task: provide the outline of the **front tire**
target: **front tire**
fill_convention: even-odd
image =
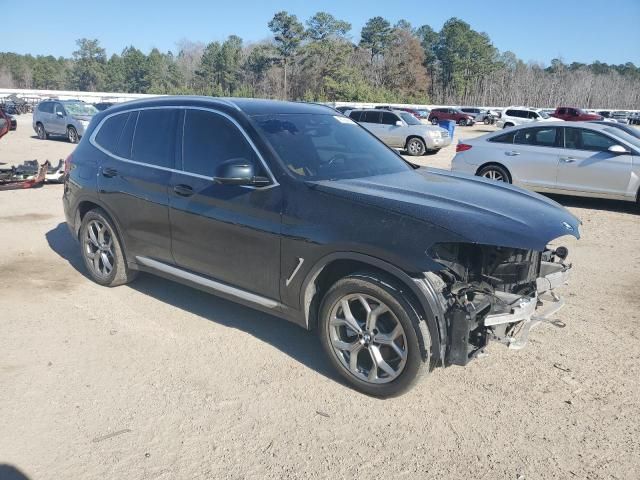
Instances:
[[[492,164],[483,167],[478,171],[476,175],[496,181],[508,183],[511,183],[511,178],[509,173],[506,168],[500,165]]]
[[[79,234],[82,255],[85,265],[92,280],[101,285],[112,287],[128,283],[136,278],[137,272],[128,268],[122,246],[112,222],[104,211],[99,208],[86,213],[82,221]]]
[[[67,137],[70,143],[75,144],[79,143],[79,136],[75,127],[70,126],[67,130]]]
[[[422,156],[426,151],[426,147],[424,141],[419,138],[415,137],[408,140],[406,146],[406,150],[409,155],[414,156]]]
[[[438,125],[438,119],[439,118],[435,117],[433,119],[432,117],[431,124],[434,125]]]
[[[332,365],[351,386],[366,394],[381,397],[397,396],[409,389],[418,378],[430,370],[430,360],[431,338],[425,321],[420,318],[407,298],[391,279],[384,279],[375,274],[361,273],[350,275],[336,282],[325,295],[320,308],[319,323],[321,343]]]

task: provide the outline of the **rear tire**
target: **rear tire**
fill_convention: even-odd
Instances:
[[[36,131],[38,138],[38,139],[43,140],[48,139],[49,136],[46,131],[42,123],[37,123],[36,126]]]
[[[81,252],[85,265],[92,280],[101,285],[112,287],[128,283],[135,279],[138,272],[128,268],[123,248],[114,225],[106,213],[101,209],[95,209],[86,213],[82,221],[79,233]]]
[[[332,365],[352,387],[366,394],[381,397],[397,396],[409,389],[419,377],[429,372],[431,363],[430,359],[431,339],[427,324],[419,316],[405,295],[392,279],[382,277],[376,274],[363,272],[350,275],[336,282],[325,295],[320,308],[319,325],[321,343]]]
[[[493,164],[482,167],[476,174],[478,176],[501,182],[511,183],[511,177],[508,171],[504,166]]]
[[[419,138],[415,137],[409,139],[406,144],[406,149],[407,153],[411,156],[422,156],[426,151],[426,147],[424,141]]]

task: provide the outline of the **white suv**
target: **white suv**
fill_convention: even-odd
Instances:
[[[505,109],[497,123],[497,128],[505,128],[532,122],[541,121],[559,121],[559,119],[550,116],[542,110],[525,107],[512,106]]]

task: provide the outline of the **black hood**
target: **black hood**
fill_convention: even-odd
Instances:
[[[579,238],[579,220],[559,204],[541,195],[514,186],[485,179],[441,170],[421,168],[417,170],[378,176],[353,179],[308,182],[321,191],[410,216],[450,231],[474,243],[542,251],[551,240],[569,234]]]

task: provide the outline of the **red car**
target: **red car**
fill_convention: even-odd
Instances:
[[[551,114],[551,116],[565,121],[586,121],[603,120],[603,117],[601,115],[588,113],[583,110],[579,108],[571,107],[558,107],[555,112]]]
[[[458,125],[465,126],[470,126],[474,124],[475,120],[474,115],[468,114],[456,108],[444,107],[442,108],[434,108],[431,112],[428,118],[432,124],[437,125],[440,120],[454,120]]]

